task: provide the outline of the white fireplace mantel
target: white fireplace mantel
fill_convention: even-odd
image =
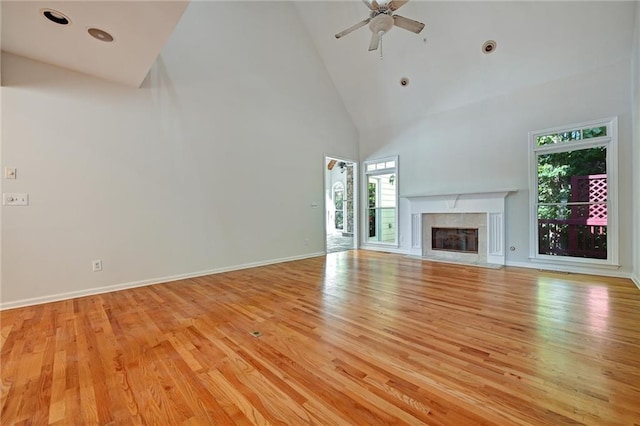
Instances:
[[[423,256],[422,215],[430,213],[485,213],[487,218],[487,263],[505,265],[505,198],[511,192],[517,192],[513,190],[497,190],[499,191],[475,192],[462,192],[423,194],[404,196],[400,197],[409,200],[410,208],[404,219],[411,221],[411,247],[410,251],[412,255]]]

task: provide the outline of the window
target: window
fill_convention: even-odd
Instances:
[[[344,185],[340,182],[336,182],[333,187],[333,199],[335,211],[334,220],[334,225],[336,230],[344,230]]]
[[[365,233],[367,243],[397,245],[397,206],[398,202],[397,183],[397,157],[391,158],[368,161],[364,164],[367,200],[366,218],[365,222],[368,228]]]
[[[531,233],[531,258],[550,261],[570,261],[584,263],[616,265],[618,261],[617,232],[617,184],[617,120],[614,118],[530,133],[532,214]]]

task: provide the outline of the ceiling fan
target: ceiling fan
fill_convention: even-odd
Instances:
[[[392,14],[398,9],[408,2],[408,0],[382,0],[379,2],[376,0],[362,0],[370,9],[370,17],[334,35],[338,39],[368,24],[372,34],[369,51],[377,50],[381,43],[382,36],[392,29],[394,25],[409,31],[419,34],[425,26],[425,24],[405,17]]]

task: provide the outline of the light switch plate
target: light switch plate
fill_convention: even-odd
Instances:
[[[5,167],[4,170],[4,175],[5,179],[16,179],[16,176],[17,172],[16,168],[10,167]]]
[[[29,203],[29,195],[25,193],[3,193],[3,205],[10,206],[27,206]]]

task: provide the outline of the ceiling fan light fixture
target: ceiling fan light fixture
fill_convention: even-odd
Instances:
[[[379,14],[373,18],[369,24],[369,27],[372,32],[378,34],[382,32],[385,34],[393,28],[394,24],[394,20],[390,15],[384,14]]]
[[[87,31],[92,37],[98,40],[105,42],[113,42],[114,39],[112,35],[105,31],[97,28],[89,28]]]
[[[45,8],[47,9],[41,9],[41,14],[48,20],[54,23],[61,25],[67,25],[71,23],[71,20],[65,15],[57,10],[51,9]]]
[[[368,24],[372,34],[369,51],[382,49],[381,42],[382,36],[389,32],[395,25],[405,30],[418,34],[424,29],[425,24],[393,13],[410,0],[363,0],[370,10],[369,17],[336,34],[334,38],[339,39],[352,32]]]

